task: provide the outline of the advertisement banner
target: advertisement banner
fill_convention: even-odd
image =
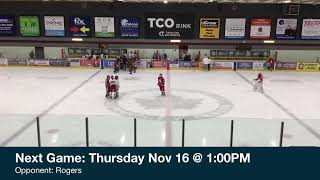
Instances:
[[[12,36],[16,35],[16,30],[15,17],[13,16],[0,16],[0,36]]]
[[[271,28],[271,24],[272,20],[270,19],[252,19],[251,24],[250,38],[253,39],[268,39],[270,38]]]
[[[200,21],[200,39],[219,39],[220,27],[220,19],[218,18],[201,18]]]
[[[179,67],[193,67],[193,65],[192,61],[179,61]]]
[[[147,14],[145,16],[145,25],[144,23],[145,31],[145,38],[148,39],[193,39],[194,37],[194,16],[189,14],[182,14],[178,15],[176,14],[172,14],[168,13],[170,14],[159,14],[161,15]]]
[[[170,68],[179,68],[179,61],[177,60],[173,60],[171,61],[170,62],[170,66],[169,64]]]
[[[68,58],[69,63],[70,61],[70,66],[80,66],[80,59],[78,58]]]
[[[140,68],[146,68],[147,66],[147,61],[141,60],[139,61],[137,61],[137,67]]]
[[[297,66],[297,63],[295,62],[277,62],[276,65],[276,70],[296,70]]]
[[[243,69],[252,70],[253,68],[253,62],[237,62],[236,65],[237,69]]]
[[[37,66],[49,66],[49,60],[40,59],[36,59],[34,62],[34,65]]]
[[[64,60],[62,59],[49,59],[49,62],[50,66],[64,66]]]
[[[219,69],[228,70],[232,70],[233,68],[233,64],[235,63],[231,62],[212,62],[212,64],[211,68],[214,69]]]
[[[114,65],[115,60],[113,60],[103,59],[103,67],[113,67]]]
[[[251,69],[256,70],[263,70],[264,68],[264,62],[256,61],[254,62],[253,63],[253,68]]]
[[[94,60],[84,59],[80,59],[80,66],[86,66],[99,67],[100,65],[100,60]]]
[[[318,71],[319,69],[319,63],[297,63],[297,70],[312,71]]]
[[[163,68],[167,67],[167,62],[165,61],[159,61],[155,60],[153,61],[152,62],[152,67],[155,68]]]
[[[71,36],[76,37],[89,37],[91,32],[90,25],[90,18],[88,17],[70,17],[69,22],[69,31]]]
[[[27,66],[28,64],[28,59],[8,59],[8,65],[11,66],[9,65],[16,66]]]
[[[44,20],[45,36],[57,36],[61,37],[65,36],[65,30],[64,17],[62,16],[44,16]]]
[[[23,36],[29,37],[33,37],[40,36],[40,26],[39,17],[37,16],[20,16],[19,18],[20,30],[20,34]]]
[[[199,67],[199,66],[201,62],[197,61],[192,61],[192,67]]]
[[[0,66],[7,66],[8,64],[8,59],[2,58],[0,58]]]
[[[113,17],[96,17],[94,18],[95,26],[95,37],[115,37],[114,19]]]
[[[133,38],[138,38],[140,35],[140,27],[139,18],[133,17],[123,17],[125,18],[120,18],[120,28],[119,26],[120,32],[120,37]]]
[[[296,33],[297,23],[297,19],[277,19],[276,36],[277,39],[296,39]]]
[[[304,39],[320,39],[320,19],[303,19],[302,31],[301,38]]]
[[[225,38],[228,39],[244,39],[245,37],[245,31],[246,19],[244,18],[228,18],[226,19],[225,32]]]

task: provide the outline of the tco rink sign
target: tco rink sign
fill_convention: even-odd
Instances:
[[[145,38],[150,39],[193,39],[194,37],[194,17],[191,15],[152,15],[148,14],[146,15],[145,16]]]

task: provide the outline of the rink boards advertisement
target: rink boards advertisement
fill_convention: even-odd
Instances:
[[[100,60],[85,59],[80,59],[80,66],[84,66],[95,67],[99,67],[100,65]]]
[[[167,61],[163,61],[153,60],[152,63],[152,67],[155,68],[163,68],[167,67]]]
[[[296,70],[297,68],[297,63],[295,62],[277,62],[276,65],[276,70]]]
[[[8,65],[11,66],[9,65],[14,66],[27,66],[28,64],[28,59],[8,59]]]
[[[253,62],[236,62],[236,69],[243,70],[252,70],[253,68]]]
[[[0,58],[0,66],[7,66],[8,64],[8,59],[4,58]]]
[[[80,66],[80,59],[78,58],[68,58],[68,62],[70,63],[70,66],[76,66],[74,67]]]
[[[310,71],[318,71],[319,69],[319,63],[297,63],[297,70]]]
[[[114,65],[115,59],[111,60],[112,59],[103,59],[103,67],[113,67]]]
[[[171,60],[170,63],[170,68],[179,68],[179,61],[177,60]]]
[[[34,61],[34,65],[37,66],[49,66],[50,64],[49,65],[49,60],[41,59],[37,59],[35,60]]]
[[[64,66],[64,60],[62,59],[49,59],[49,62],[50,66]]]
[[[193,64],[192,61],[179,61],[179,67],[192,67]]]
[[[228,70],[232,70],[233,68],[234,63],[232,62],[217,62],[215,61],[211,63],[211,68],[214,69]]]
[[[255,61],[254,63],[253,61],[253,68],[251,69],[256,70],[263,70],[264,68],[264,62]]]

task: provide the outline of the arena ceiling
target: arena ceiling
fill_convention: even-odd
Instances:
[[[283,3],[302,4],[320,4],[320,0],[166,0],[167,3],[216,3],[214,2],[223,3],[274,3],[279,4]],[[164,3],[165,0],[9,0],[12,1],[42,1],[69,2],[115,2],[117,1],[131,3],[140,3],[138,2],[147,3]],[[1,1],[10,1],[8,0],[0,0]]]

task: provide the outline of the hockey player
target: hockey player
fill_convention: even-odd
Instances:
[[[120,69],[120,57],[119,59],[118,57],[114,63],[114,73],[118,73]]]
[[[134,70],[134,58],[133,57],[129,59],[128,63],[129,73],[132,74]]]
[[[118,98],[119,96],[119,91],[120,85],[118,76],[116,74],[115,79],[115,83],[116,89],[115,94],[115,98]]]
[[[162,75],[163,74],[159,74],[158,81],[158,85],[160,89],[162,97],[163,96],[165,96],[165,80]]]
[[[110,91],[112,95],[110,96],[113,98],[115,98],[116,90],[116,82],[113,75],[112,74],[109,83],[110,81]]]
[[[254,79],[255,83],[254,84],[254,91],[260,90],[258,91],[263,92],[263,78],[264,78],[262,73],[259,73],[256,79]]]
[[[109,98],[110,96],[110,81],[109,83],[110,79],[110,75],[107,75],[105,82],[106,93],[105,97]]]

